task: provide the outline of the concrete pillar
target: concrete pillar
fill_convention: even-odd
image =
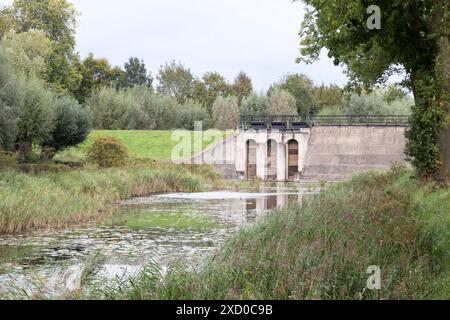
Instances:
[[[278,142],[277,159],[277,180],[279,181],[283,181],[287,180],[287,145],[284,143],[280,142],[279,144]]]
[[[257,177],[261,178],[261,179],[265,180],[266,176],[267,168],[266,169],[267,157],[267,144],[265,143],[258,142],[257,145],[257,152],[256,150],[257,158]]]

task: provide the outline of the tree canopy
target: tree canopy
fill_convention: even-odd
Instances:
[[[450,43],[450,7],[447,0],[374,0],[369,5],[377,5],[381,10],[380,28],[369,28],[368,22],[373,18],[368,13],[369,2],[361,0],[342,1],[338,0],[302,0],[308,6],[301,30],[301,56],[297,62],[310,62],[317,60],[322,49],[327,48],[329,57],[333,58],[336,65],[345,65],[353,84],[370,87],[378,83],[384,83],[388,77],[402,69],[407,76],[403,84],[413,92],[416,102],[411,119],[411,127],[407,134],[408,139],[407,154],[420,175],[425,176],[438,176],[445,180],[450,172],[450,130],[448,126],[448,117],[450,109]]]
[[[42,0],[38,1],[18,0],[14,0],[11,5],[2,7],[0,11],[0,37],[11,31],[18,33],[26,32],[34,29],[43,31],[48,38],[53,41],[53,49],[48,60],[48,66],[46,74],[46,80],[58,91],[64,91],[74,92],[78,87],[81,77],[76,68],[75,63],[79,57],[75,51],[75,46],[76,20],[78,13],[72,4],[66,0]]]

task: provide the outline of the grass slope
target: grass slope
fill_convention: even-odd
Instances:
[[[172,141],[172,131],[119,131],[97,130],[91,131],[91,133],[87,141],[79,146],[66,150],[61,156],[73,154],[78,157],[84,157],[86,150],[92,145],[93,141],[96,137],[109,136],[120,139],[128,149],[131,157],[136,158],[158,160],[171,160],[171,155],[173,147],[179,143],[176,141]],[[203,141],[203,148],[206,148],[211,142]],[[191,132],[192,139],[193,141],[193,132]]]
[[[335,185],[313,199],[305,203],[302,208],[291,208],[271,215],[241,232],[217,255],[199,270],[194,271],[178,266],[173,267],[161,282],[161,274],[151,266],[139,276],[128,283],[119,285],[119,289],[104,290],[99,293],[102,298],[119,299],[395,299],[450,298],[450,188],[441,189],[432,184],[418,181],[406,170],[396,169],[387,174],[369,173],[356,176],[347,182]],[[382,289],[378,291],[365,290],[368,278],[367,269],[373,265],[379,266],[382,271]]]

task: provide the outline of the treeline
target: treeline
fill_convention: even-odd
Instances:
[[[392,114],[409,113],[409,106],[413,104],[410,97],[396,87],[374,92],[360,92],[342,89],[336,86],[316,86],[307,76],[300,74],[287,74],[263,93],[255,93],[251,78],[244,72],[240,72],[231,83],[219,72],[207,72],[201,76],[194,75],[189,68],[179,62],[171,61],[161,66],[154,76],[148,70],[143,60],[132,56],[122,67],[112,66],[106,58],[99,58],[91,54],[82,59],[75,49],[75,30],[77,13],[72,4],[65,0],[47,0],[37,1],[15,0],[10,4],[0,8],[0,110],[0,148],[20,151],[21,159],[25,160],[33,145],[39,145],[51,157],[54,152],[79,143],[85,139],[91,126],[97,129],[112,129],[165,130],[177,128],[193,129],[194,121],[202,121],[205,128],[231,129],[237,127],[240,115],[279,115],[356,114]]]

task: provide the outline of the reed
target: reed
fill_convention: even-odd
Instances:
[[[0,171],[0,233],[20,233],[45,228],[61,228],[73,224],[82,223],[93,220],[102,220],[110,211],[111,204],[131,197],[147,195],[152,193],[180,191],[187,192],[193,192],[200,191],[208,186],[221,181],[211,168],[204,166],[200,168],[194,168],[169,164],[161,164],[147,165],[143,164],[124,168],[71,170],[67,172],[41,172],[34,174],[22,173],[15,170]]]

